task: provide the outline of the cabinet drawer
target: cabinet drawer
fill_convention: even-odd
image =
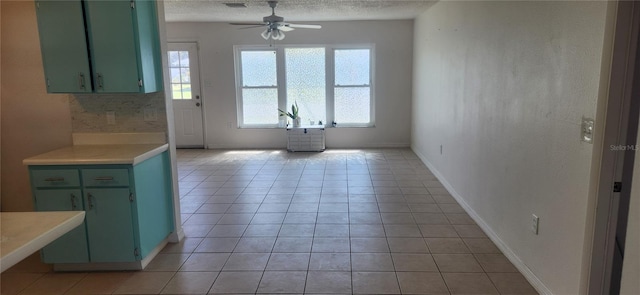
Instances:
[[[32,179],[33,183],[35,187],[76,187],[80,185],[78,170],[72,169],[48,170],[41,170],[35,169],[31,171]]]
[[[125,186],[129,186],[129,174],[128,169],[82,169],[82,177],[84,182],[84,186],[103,187]]]

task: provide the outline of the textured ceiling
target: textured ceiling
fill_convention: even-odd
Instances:
[[[280,0],[276,9],[276,14],[285,18],[285,21],[327,21],[412,19],[433,4],[436,1],[420,0],[406,1],[398,0],[291,0]],[[262,21],[262,17],[272,14],[266,0],[165,0],[165,14],[167,22],[217,22]],[[247,8],[229,8],[223,3],[246,3]]]

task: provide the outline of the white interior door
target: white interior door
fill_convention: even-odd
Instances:
[[[171,84],[171,94],[173,102],[173,108],[175,124],[176,146],[184,148],[204,147],[204,135],[202,102],[200,90],[199,65],[197,47],[197,43],[168,43],[168,54]]]

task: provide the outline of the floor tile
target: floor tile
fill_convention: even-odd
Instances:
[[[455,229],[460,237],[467,238],[485,238],[487,237],[484,232],[480,229],[480,227],[474,224],[475,225],[454,225]]]
[[[276,237],[265,237],[261,238],[255,237],[242,237],[234,249],[234,253],[241,253],[245,252],[252,253],[269,253],[272,251],[274,243],[275,243]]]
[[[400,225],[393,224],[389,225],[384,225],[385,232],[387,237],[422,237],[420,230],[417,225]]]
[[[174,272],[135,272],[114,291],[113,294],[159,294],[161,291],[174,275]]]
[[[350,238],[351,246],[351,253],[375,253],[380,252],[385,253],[390,252],[387,240],[384,238]]]
[[[177,271],[182,265],[186,261],[190,254],[184,253],[160,253],[148,264],[144,271]]]
[[[312,253],[310,259],[308,267],[309,271],[351,271],[351,254],[347,253]]]
[[[204,238],[195,250],[194,252],[232,252],[238,242],[241,238]]]
[[[297,224],[299,223],[286,224],[286,223],[281,226],[278,236],[281,237],[313,237],[315,229],[315,224]]]
[[[353,294],[400,294],[400,290],[395,272],[353,272]]]
[[[350,240],[347,238],[313,238],[312,252],[350,252]]]
[[[501,294],[525,294],[529,295],[538,294],[537,292],[520,273],[489,273],[487,274],[495,286]]]
[[[385,227],[381,224],[350,224],[350,237],[385,237]]]
[[[392,259],[389,253],[351,253],[352,269],[355,271],[393,271],[394,267]]]
[[[472,254],[432,254],[433,257],[441,273],[450,272],[483,272],[483,270]]]
[[[203,240],[202,238],[197,238],[185,237],[178,243],[169,243],[162,249],[161,253],[190,253],[194,251],[199,245]]]
[[[250,223],[253,225],[254,224],[281,224],[284,220],[286,213],[256,213]]]
[[[429,250],[423,238],[395,238],[389,237],[387,239],[389,246],[391,252],[400,253],[429,253]]]
[[[218,272],[177,272],[162,290],[161,294],[204,294],[209,291],[209,290],[218,276]]]
[[[5,272],[0,275],[0,293],[4,295],[10,295],[17,294],[24,289],[28,287],[43,276],[46,274],[44,273],[33,273],[11,272]],[[83,294],[81,293],[73,293],[76,294]]]
[[[217,223],[219,225],[246,225],[250,223],[254,215],[253,213],[226,213],[221,217]]]
[[[265,271],[258,289],[258,293],[303,293],[305,288],[306,275],[307,275],[305,271]]]
[[[226,271],[260,271],[264,270],[267,264],[270,254],[268,253],[232,253],[228,260],[224,266],[223,270]]]
[[[257,289],[263,274],[263,272],[261,271],[225,272],[220,273],[215,281],[215,282],[210,290],[209,294],[220,294],[243,293],[255,293]]]
[[[88,273],[81,281],[76,284],[67,292],[64,294],[111,294],[124,282],[134,274],[133,272],[99,272],[95,273]],[[2,294],[6,294],[3,290]],[[3,280],[5,279],[3,273]],[[5,284],[6,280],[2,282]]]
[[[297,253],[300,252],[307,253],[311,252],[313,238],[296,238],[278,237],[274,246],[273,251],[275,253],[286,253],[293,252]]]
[[[392,253],[393,261],[394,266],[396,271],[433,271],[437,272],[438,268],[430,254],[418,254],[396,253]]]
[[[419,226],[423,237],[428,238],[457,238],[458,234],[452,225],[430,225],[424,224]]]
[[[241,237],[247,227],[247,225],[215,225],[211,230],[206,236],[207,237]]]
[[[467,253],[471,253],[471,252],[461,238],[424,238],[429,248],[431,253],[438,254],[448,254]]]
[[[322,213],[318,213],[316,223],[321,224],[348,224],[349,222],[349,214],[347,213],[338,213],[320,212]]]
[[[316,224],[314,235],[314,237],[349,237],[349,224]]]
[[[250,224],[247,228],[243,234],[243,237],[277,237],[281,228],[281,224]]]
[[[309,269],[310,253],[271,253],[266,269],[267,270],[284,270],[305,271]]]
[[[449,294],[448,289],[440,273],[438,272],[396,272],[402,294]]]
[[[441,273],[448,287],[451,294],[499,294],[492,282],[486,274],[482,273]]]
[[[441,225],[446,225],[450,224],[449,221],[444,214],[440,213],[429,213],[419,212],[415,212],[413,213],[412,213],[417,224]]]
[[[309,271],[307,275],[305,293],[326,294],[352,294],[352,285],[351,272],[316,271]]]
[[[486,238],[463,238],[463,240],[472,253],[490,253],[497,254],[501,253],[500,251],[490,239]]]
[[[502,254],[474,254],[475,258],[481,265],[485,272],[489,273],[500,272],[498,273],[518,272],[514,265]]]
[[[193,253],[183,264],[179,271],[220,271],[229,257],[231,253]]]
[[[349,222],[352,224],[380,224],[383,222],[379,213],[366,213],[350,212],[349,215]]]
[[[476,223],[473,220],[468,214],[464,213],[445,213],[446,216],[449,220],[451,224],[463,224],[472,225]]]

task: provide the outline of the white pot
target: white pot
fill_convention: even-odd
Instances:
[[[301,118],[299,117],[295,118],[297,119],[293,119],[293,127],[300,127],[301,125]]]

